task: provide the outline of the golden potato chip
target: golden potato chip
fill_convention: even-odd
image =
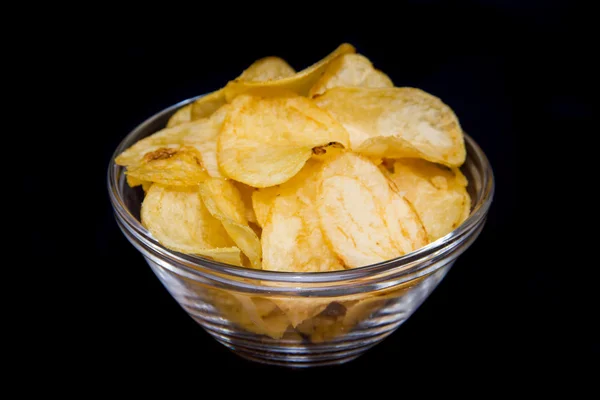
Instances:
[[[170,128],[177,125],[191,121],[191,114],[192,104],[189,104],[177,110],[170,118],[167,123],[166,128]]]
[[[331,299],[305,298],[289,298],[287,299],[272,299],[272,301],[288,318],[291,324],[294,328],[306,320],[317,315],[327,308],[327,306],[331,303]]]
[[[389,182],[377,166],[367,159],[352,153],[345,153],[340,156],[325,163],[321,175],[316,204],[322,230],[333,251],[341,258],[347,267],[354,268],[394,259],[427,244],[427,236],[418,216],[408,202],[395,191],[390,188]]]
[[[257,302],[257,298],[248,296],[249,295],[211,288],[207,290],[208,297],[207,301],[215,307],[218,312],[222,314],[223,318],[236,324],[247,331],[277,339],[282,338],[289,325],[287,317],[281,312],[277,308],[273,303],[269,302],[271,306],[267,306],[268,300]]]
[[[257,82],[283,78],[293,75],[295,72],[285,61],[277,57],[266,57],[255,62],[242,73],[238,79],[250,82]],[[203,96],[196,100],[192,104],[190,108],[190,119],[195,120],[210,117],[213,113],[226,104],[225,89],[220,89],[216,91]]]
[[[220,220],[228,234],[238,247],[248,258],[254,268],[261,269],[261,244],[259,239],[255,232],[249,227],[246,215],[245,205],[238,190],[231,181],[213,178],[210,178],[200,185],[200,193],[206,207],[212,215],[214,217]]]
[[[397,158],[417,156],[431,161],[451,166],[459,166],[465,161],[466,153],[462,131],[457,118],[453,111],[438,98],[418,89],[410,88],[352,88],[338,87],[329,90],[322,95],[315,98],[316,104],[331,113],[348,131],[352,150],[373,157]]]
[[[291,76],[280,79],[274,79],[264,82],[247,81],[242,79],[237,79],[228,83],[224,90],[228,102],[232,101],[235,97],[255,89],[273,88],[289,90],[301,95],[306,96],[311,88],[323,74],[329,64],[335,59],[343,54],[354,53],[355,49],[352,45],[344,43],[323,59],[309,67]]]
[[[166,148],[162,148],[146,154],[143,159],[142,163],[128,168],[126,172],[127,176],[135,182],[152,182],[172,186],[190,186],[197,185],[210,177],[200,161],[200,156],[193,147],[182,147],[178,149]]]
[[[263,264],[263,270],[290,272],[324,272],[344,269],[344,265],[327,244],[324,237],[314,205],[305,207],[303,203],[295,196],[277,197],[262,232]]]
[[[271,57],[273,56],[260,59],[256,61],[241,74],[238,79],[249,82],[262,82],[280,79],[292,76],[297,72],[284,60],[278,57]]]
[[[246,212],[245,214],[248,222],[256,224],[257,222],[256,214],[255,214],[252,202],[252,198],[253,194],[256,190],[256,189],[252,187],[236,181],[232,181],[240,193],[243,202],[245,207]]]
[[[236,98],[231,104],[232,108],[225,121],[219,137],[217,150],[219,167],[228,177],[254,187],[266,187],[285,182],[296,174],[311,156],[313,148],[330,143],[338,143],[344,146],[348,146],[348,133],[328,114],[320,109],[310,100],[302,96],[269,97],[265,98],[256,96],[243,95]]]
[[[209,175],[214,178],[225,178],[222,174],[218,166],[217,157],[217,138],[220,132],[230,107],[228,104],[218,109],[209,117],[196,121],[197,126],[186,135],[182,140],[183,145],[194,147],[200,154],[203,165],[206,169]]]
[[[379,70],[375,69],[373,65],[369,59],[362,55],[349,53],[339,56],[329,64],[324,74],[314,85],[309,92],[309,97],[322,94],[329,89],[336,87],[369,87],[373,88],[390,87],[394,86],[392,81],[386,74]]]
[[[203,132],[207,129],[207,122],[203,120],[201,121],[194,121],[180,124],[170,128],[163,129],[145,138],[140,140],[120,154],[115,160],[118,165],[125,166],[133,166],[142,162],[144,157],[147,153],[151,153],[162,148],[177,149],[183,145],[184,138],[189,135],[207,135]]]
[[[257,307],[257,303],[249,296],[236,293],[231,293],[240,303],[242,307],[239,313],[239,319],[245,326],[249,326],[248,321],[255,326],[248,329],[260,334],[265,334],[275,339],[279,339],[283,336],[289,325],[289,321],[282,315],[278,317],[274,315],[273,318],[269,318],[269,316],[263,317],[260,310]]]
[[[317,183],[322,163],[310,160],[302,170],[289,181],[277,187],[260,190],[261,194],[256,197],[265,203],[262,207],[267,210],[268,215],[261,235],[263,250],[263,270],[295,272],[322,272],[340,270],[345,268],[338,257],[334,254],[325,241],[320,225],[320,221],[315,207]]]
[[[241,266],[240,251],[235,246],[219,220],[213,217],[203,203],[201,199],[198,187],[168,187],[158,184],[153,184],[144,199],[141,209],[141,221],[156,240],[169,249],[184,253],[210,257],[218,261]]]
[[[315,199],[316,195],[316,180],[323,164],[315,159],[310,159],[299,172],[283,184],[259,189],[255,190],[252,196],[252,202],[259,226],[264,227],[272,206],[277,197],[282,196],[296,195],[301,197],[305,203],[309,203]]]
[[[346,332],[346,327],[342,324],[343,316],[334,316],[321,314],[306,320],[297,326],[296,330],[307,336],[312,343],[322,343],[333,339],[341,335]]]
[[[451,169],[422,160],[416,159],[402,159],[394,162],[394,171],[391,177],[404,197],[413,204],[423,223],[431,241],[435,240],[446,235],[460,225],[468,216],[470,212],[470,198],[466,190],[467,181],[463,174],[456,168]]]
[[[134,177],[132,177],[128,175],[126,175],[126,179],[129,186],[132,187],[140,186],[141,185],[145,193],[147,191],[152,183],[153,182],[143,180],[139,180]]]

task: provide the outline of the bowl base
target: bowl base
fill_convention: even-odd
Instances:
[[[219,341],[228,348],[235,354],[244,359],[262,364],[292,368],[304,368],[330,366],[343,364],[354,360],[363,354],[370,348],[378,343],[373,343],[366,346],[344,351],[322,353],[301,355],[291,353],[287,354],[279,352],[274,354],[273,352],[257,352],[241,347]]]

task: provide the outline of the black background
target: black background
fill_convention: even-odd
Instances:
[[[301,13],[279,9],[268,17],[269,6],[254,4],[214,12],[172,7],[168,9],[97,10],[65,27],[57,26],[50,59],[57,72],[51,84],[55,94],[67,86],[77,89],[72,117],[77,121],[69,132],[71,145],[85,139],[86,155],[72,153],[73,179],[81,185],[80,201],[57,196],[48,200],[53,207],[83,219],[88,233],[70,236],[80,260],[68,264],[81,273],[67,282],[71,290],[63,308],[72,324],[65,347],[76,352],[77,366],[97,372],[108,360],[112,377],[126,378],[133,370],[150,376],[184,370],[187,374],[230,373],[274,378],[358,376],[391,372],[407,378],[430,373],[473,377],[524,376],[538,370],[565,371],[598,357],[600,350],[595,331],[581,328],[572,308],[566,304],[568,280],[561,273],[564,257],[559,243],[542,239],[549,233],[545,211],[559,173],[547,164],[547,155],[557,151],[556,139],[581,131],[592,114],[589,90],[596,68],[589,54],[593,48],[591,15],[574,2],[490,1],[457,2],[425,1],[396,2],[393,7],[366,3],[342,12],[325,13],[323,5],[296,6]],[[324,56],[343,42],[350,42],[398,85],[418,87],[440,97],[455,110],[465,131],[485,150],[496,174],[496,194],[485,230],[419,310],[391,336],[357,360],[343,366],[298,372],[251,363],[237,357],[211,338],[175,303],[115,224],[104,183],[110,155],[125,135],[141,121],[175,102],[220,88],[260,56],[279,55],[299,71]],[[49,255],[58,253],[66,238],[39,232],[32,233]],[[53,181],[29,183],[26,191],[53,191]],[[65,213],[55,212],[53,223],[60,225]],[[78,175],[83,168],[87,173],[86,182]],[[77,298],[87,298],[85,306]]]

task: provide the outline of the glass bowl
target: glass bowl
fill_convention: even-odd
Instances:
[[[462,170],[469,181],[468,189],[472,199],[472,209],[469,218],[451,233],[408,255],[381,263],[344,271],[317,273],[288,273],[246,269],[168,250],[155,240],[140,223],[139,216],[143,192],[139,187],[131,188],[127,185],[123,168],[114,163],[115,157],[135,142],[163,128],[171,115],[179,108],[195,100],[199,96],[173,105],[152,116],[127,135],[117,148],[110,162],[108,172],[108,189],[116,220],[124,235],[143,256],[155,274],[172,296],[188,314],[218,341],[242,357],[264,363],[297,367],[337,364],[353,360],[394,332],[423,302],[441,281],[457,259],[475,240],[483,228],[494,191],[493,172],[486,157],[474,140],[465,134],[467,158]]]

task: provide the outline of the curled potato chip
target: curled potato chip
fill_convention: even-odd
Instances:
[[[264,201],[263,207],[268,215],[262,231],[263,265],[264,270],[296,272],[322,272],[340,270],[345,268],[339,259],[328,246],[321,230],[319,218],[315,207],[317,183],[322,163],[310,160],[300,172],[289,181],[277,187],[267,188],[257,197],[257,201]]]
[[[337,87],[327,91],[322,95],[315,98],[316,104],[331,113],[348,131],[352,150],[373,157],[397,158],[417,156],[431,161],[451,166],[459,166],[465,161],[466,153],[462,131],[457,118],[453,111],[438,98],[418,89],[410,88],[355,88]]]
[[[344,43],[323,59],[307,68],[293,75],[279,79],[274,79],[264,82],[257,82],[237,79],[228,83],[224,90],[227,101],[232,101],[235,97],[255,89],[267,89],[272,88],[288,90],[304,96],[308,95],[310,89],[324,73],[328,65],[335,59],[343,54],[354,53],[355,49],[352,45]]]
[[[333,251],[341,258],[347,267],[354,268],[385,261],[398,257],[424,246],[427,242],[426,233],[419,218],[409,203],[395,191],[390,188],[390,184],[378,167],[368,160],[352,153],[346,153],[324,164],[318,189],[318,195],[316,204],[322,230]]]
[[[331,116],[319,108],[310,100],[304,97],[292,95],[281,97],[265,97],[245,95],[237,97],[231,104],[232,107],[224,123],[218,139],[217,155],[220,169],[230,178],[254,187],[266,187],[285,182],[296,174],[311,156],[313,148],[331,143],[339,143],[344,146],[348,146],[348,134]]]
[[[203,165],[206,169],[209,175],[214,178],[224,178],[218,166],[217,157],[217,138],[219,134],[230,107],[229,105],[225,105],[217,110],[209,117],[195,122],[196,124],[195,128],[189,132],[189,134],[182,138],[182,144],[193,147],[198,151],[201,157]]]
[[[129,167],[141,163],[146,154],[153,152],[162,148],[177,149],[182,146],[184,137],[193,133],[197,130],[204,130],[205,128],[201,122],[194,121],[194,122],[183,123],[170,128],[163,129],[145,138],[140,140],[120,154],[115,160],[116,164]]]
[[[192,104],[189,104],[177,110],[170,118],[167,123],[166,127],[168,128],[185,123],[191,121],[191,114]]]
[[[322,94],[329,89],[336,87],[369,87],[373,88],[388,87],[394,87],[393,82],[386,74],[379,70],[375,69],[373,65],[369,59],[362,55],[349,53],[339,56],[329,64],[324,74],[314,85],[309,92],[309,97]]]
[[[283,78],[293,75],[295,72],[283,59],[276,57],[266,57],[255,62],[242,73],[238,79],[250,82],[257,82]],[[225,90],[220,89],[201,97],[194,101],[190,107],[190,120],[196,120],[209,117],[226,103]]]
[[[222,179],[211,178],[200,184],[200,193],[205,205],[211,214],[220,221],[231,238],[235,243],[248,258],[254,268],[261,269],[261,244],[259,238],[249,225],[246,216],[246,212],[245,205],[238,190],[231,181],[222,180]]]
[[[451,169],[422,160],[416,159],[402,159],[394,162],[394,172],[390,176],[402,194],[413,204],[423,223],[428,233],[431,242],[449,233],[461,224],[468,216],[470,212],[470,198],[466,190],[467,181],[463,174],[456,168]]]
[[[220,221],[212,216],[201,200],[198,187],[168,187],[158,184],[153,184],[144,199],[141,209],[141,222],[150,232],[154,238],[167,248],[184,253],[210,257],[218,261],[241,266],[240,251],[235,246]]]
[[[284,60],[278,57],[266,57],[256,61],[241,74],[238,79],[249,82],[262,82],[280,79],[292,76],[297,72]]]
[[[195,149],[187,147],[182,147],[177,149],[167,148],[162,148],[146,154],[143,159],[142,163],[128,168],[126,175],[134,182],[151,182],[174,186],[189,186],[196,185],[210,177],[200,161],[200,156]]]

